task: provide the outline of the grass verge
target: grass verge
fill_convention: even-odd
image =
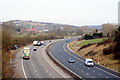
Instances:
[[[119,69],[120,63],[119,65],[119,60],[115,60],[113,57],[113,54],[105,55],[103,53],[103,49],[111,45],[112,44],[103,45],[99,45],[101,46],[96,47],[97,44],[94,44],[90,46],[84,48],[79,51],[78,50],[80,47],[85,45],[88,44],[101,42],[101,41],[105,39],[103,37],[102,39],[88,40],[79,41],[75,40],[77,41],[72,41],[69,46],[75,53],[85,58],[89,58],[93,59],[94,62],[98,63],[98,58],[100,61],[99,62],[100,64],[113,70],[119,71],[120,73]],[[96,53],[95,55],[89,56],[85,56],[86,54],[90,52],[91,51],[92,51]],[[78,45],[78,44],[82,44],[83,45]]]

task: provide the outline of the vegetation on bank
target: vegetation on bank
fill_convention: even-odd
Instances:
[[[94,39],[90,40],[85,40],[77,44],[78,46],[82,46],[90,44],[97,43],[101,42],[107,39],[108,38],[102,38],[98,39]]]
[[[94,62],[98,63],[98,58],[100,61],[99,60],[100,64],[107,67],[120,72],[119,66],[120,66],[118,57],[116,57],[116,52],[115,54],[116,49],[115,47],[116,43],[115,43],[110,39],[105,38],[101,38],[101,39],[85,40],[77,41],[78,40],[71,42],[69,47],[74,51],[81,56],[85,58],[91,58],[95,61]],[[120,53],[119,51],[118,53]]]
[[[2,65],[2,76],[3,80],[5,78],[14,78],[16,77],[16,73],[14,72],[15,68],[13,66],[14,63],[11,63],[11,60],[14,59],[13,52],[12,54],[11,50],[16,50],[15,45],[18,45],[19,48],[28,44],[34,43],[32,42],[35,40],[40,40],[38,41],[45,40],[56,39],[63,38],[62,36],[58,36],[54,34],[41,35],[33,36],[29,35],[31,34],[27,34],[23,36],[18,37],[20,36],[15,36],[12,34],[12,30],[10,29],[3,28],[2,31],[2,63],[5,63],[3,64]],[[17,76],[18,78],[18,75]]]

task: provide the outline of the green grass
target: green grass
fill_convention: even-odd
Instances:
[[[22,34],[16,34],[15,37],[23,37],[27,35],[26,33]]]
[[[93,43],[97,43],[101,42],[106,39],[108,38],[102,38],[98,39],[86,40],[84,41],[79,43],[78,46],[88,45],[89,44]]]

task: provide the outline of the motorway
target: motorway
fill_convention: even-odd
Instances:
[[[46,41],[46,44],[48,45],[44,46],[34,46],[30,45],[27,47],[31,47],[31,49],[30,60],[24,60],[22,59],[23,51],[24,50],[20,50],[16,55],[16,59],[15,60],[17,64],[15,65],[16,69],[16,72],[19,72],[20,77],[17,78],[29,78],[27,79],[32,78],[71,78],[69,74],[66,73],[59,67],[54,63],[52,61],[48,56],[45,50],[46,50],[47,46],[51,43],[48,41]],[[33,48],[37,48],[37,51],[33,51]],[[54,42],[53,40],[52,42]]]
[[[68,42],[65,41],[67,40],[63,40],[61,41],[60,41],[56,43],[54,43],[51,47],[50,45],[50,50],[49,48],[51,54],[61,63],[69,69],[71,70],[76,74],[81,77],[85,79],[90,78],[88,79],[92,78],[96,78],[99,79],[97,78],[108,79],[114,79],[119,80],[120,78],[119,76],[106,71],[101,68],[97,67],[96,65],[92,67],[85,66],[84,59],[81,57],[75,54],[70,50],[69,50],[67,46]],[[75,61],[75,63],[69,63],[68,60],[71,56]]]

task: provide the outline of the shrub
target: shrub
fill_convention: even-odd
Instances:
[[[101,45],[106,45],[112,43],[112,40],[108,39],[105,39],[101,42],[97,43],[96,47],[100,46]]]
[[[92,36],[88,34],[87,33],[84,37],[85,40],[93,39],[93,36]]]
[[[79,52],[80,50],[90,46],[96,43],[90,43],[92,44],[88,44],[83,46],[78,49]]]
[[[107,48],[103,49],[103,54],[106,55],[113,53],[114,44],[113,46],[113,44],[111,45]]]

